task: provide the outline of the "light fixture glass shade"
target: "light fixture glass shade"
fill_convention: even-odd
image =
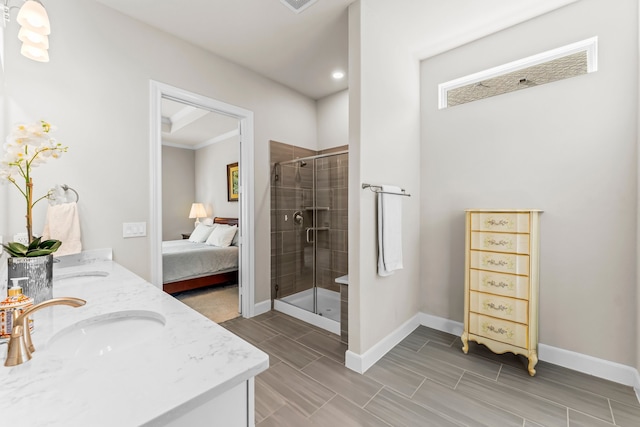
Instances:
[[[39,1],[31,0],[27,0],[20,9],[17,17],[17,21],[21,26],[26,27],[35,32],[45,35],[50,34],[50,24],[47,12],[44,7]]]
[[[49,48],[49,43],[48,36],[37,33],[32,31],[26,27],[21,27],[21,28],[18,34],[18,38],[25,43],[45,50]]]
[[[21,49],[21,54],[26,57],[35,61],[42,62],[49,62],[49,57],[47,49],[42,49],[36,46],[23,42]]]

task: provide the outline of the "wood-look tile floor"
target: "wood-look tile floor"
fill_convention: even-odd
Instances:
[[[361,426],[514,426],[525,427],[556,426],[569,427],[640,426],[640,405],[632,388],[543,362],[537,364],[537,376],[529,377],[524,360],[514,355],[495,355],[483,346],[471,343],[469,354],[463,354],[459,337],[421,326],[380,360],[362,376],[344,367],[344,356],[347,346],[341,343],[338,336],[283,314],[273,311],[251,319],[234,319],[220,324],[270,355],[270,368],[256,377],[255,419],[258,427],[290,427],[321,426],[338,427]]]

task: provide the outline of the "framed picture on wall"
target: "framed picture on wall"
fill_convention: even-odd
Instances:
[[[238,201],[239,194],[238,190],[239,182],[239,177],[238,162],[227,165],[227,185],[228,201]]]

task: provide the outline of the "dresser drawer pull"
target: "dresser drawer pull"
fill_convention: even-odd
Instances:
[[[503,239],[497,240],[491,237],[487,237],[484,242],[485,242],[485,247],[494,247],[496,246],[511,249],[513,248],[513,243],[511,240],[507,240]]]
[[[503,335],[507,338],[510,339],[514,336],[514,331],[509,329],[506,329],[501,327],[497,327],[497,328],[493,325],[487,322],[483,322],[482,325],[482,329],[484,333],[493,332],[491,333]]]
[[[502,227],[507,226],[511,227],[512,226],[512,222],[508,219],[499,219],[497,220],[493,218],[488,218],[485,222],[486,225],[490,227],[496,227],[494,226]]]
[[[507,314],[512,314],[513,310],[513,307],[504,305],[503,304],[497,305],[492,302],[486,301],[482,303],[485,310],[490,309],[497,311],[504,312]]]
[[[509,270],[513,268],[513,262],[509,262],[512,260],[497,260],[489,256],[485,256],[484,258],[483,256],[483,265],[488,266],[494,266],[503,267],[508,266]]]
[[[514,288],[514,284],[513,282],[507,283],[502,281],[496,282],[496,281],[492,279],[490,280],[483,280],[483,284],[486,286],[490,286],[500,288],[505,288],[512,289]]]

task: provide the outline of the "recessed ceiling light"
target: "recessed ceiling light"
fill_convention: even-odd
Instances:
[[[341,71],[335,71],[332,73],[332,77],[337,80],[342,79],[345,75],[345,73]]]

